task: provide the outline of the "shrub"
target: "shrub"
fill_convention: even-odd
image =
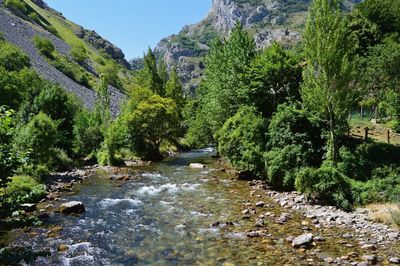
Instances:
[[[351,210],[354,200],[349,179],[341,173],[332,165],[324,165],[320,168],[305,168],[297,173],[295,183],[296,188],[299,192],[304,193],[307,197],[315,199],[324,203],[335,205],[345,210]]]
[[[79,64],[83,64],[88,57],[87,52],[84,46],[82,45],[76,45],[78,46],[73,46],[71,50],[71,54],[75,61],[79,63]]]
[[[102,165],[117,165],[122,162],[121,158],[117,158],[117,152],[124,147],[128,146],[126,139],[127,131],[127,127],[124,122],[122,117],[120,117],[111,124],[106,133],[104,142],[100,150],[97,155],[98,162]]]
[[[48,165],[51,158],[53,154],[52,150],[56,143],[59,133],[57,129],[57,124],[48,116],[41,112],[38,115],[34,116],[30,122],[22,127],[17,134],[14,139],[14,148],[16,151],[20,151],[25,154],[27,154],[28,159],[28,163]]]
[[[46,192],[43,185],[39,183],[33,178],[29,176],[13,176],[4,191],[4,195],[5,201],[12,209],[18,208],[21,204],[28,203],[36,202],[42,199],[46,194]]]
[[[58,37],[60,37],[59,34],[59,33],[55,27],[50,25],[46,27],[47,31]]]
[[[17,47],[6,42],[1,42],[0,40],[0,67],[4,67],[7,71],[19,71],[26,67],[30,67],[30,61],[29,57],[18,48]]]
[[[27,7],[25,3],[23,1],[19,0],[6,0],[4,3],[6,7],[14,11],[19,11],[25,14],[26,12],[27,14]]]
[[[221,155],[228,159],[229,162],[234,166],[260,176],[264,173],[264,164],[262,156],[265,149],[265,144],[266,140],[265,136],[266,128],[266,121],[262,118],[261,114],[251,107],[242,107],[235,116],[227,120],[223,126],[219,131],[216,138],[219,144],[218,149]]]
[[[117,88],[122,88],[122,83],[118,75],[118,68],[112,64],[109,63],[104,65],[99,68],[99,71],[108,84],[109,84]]]
[[[53,52],[54,54],[55,48],[55,47],[53,43],[49,40],[43,37],[36,35],[33,40],[36,48],[37,48],[40,53],[51,59],[55,58],[54,57]]]

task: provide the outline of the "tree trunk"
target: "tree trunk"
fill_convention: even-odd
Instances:
[[[336,163],[337,159],[337,151],[336,142],[336,138],[334,130],[334,126],[333,115],[330,111],[329,113],[329,117],[330,135],[330,145],[331,159],[334,164]]]

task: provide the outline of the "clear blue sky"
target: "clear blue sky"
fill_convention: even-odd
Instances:
[[[175,33],[178,33],[184,25],[196,23],[205,17],[211,5],[211,0],[101,0],[44,0],[53,8],[63,13],[65,17],[84,27],[95,31],[119,47],[123,50],[128,60],[134,57],[142,56],[149,46],[153,48],[161,39]]]

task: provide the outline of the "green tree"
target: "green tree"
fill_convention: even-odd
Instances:
[[[147,53],[144,56],[144,65],[143,69],[138,72],[137,78],[137,82],[140,87],[143,87],[148,89],[162,96],[165,94],[165,89],[163,79],[160,77],[155,56],[152,50],[149,48]]]
[[[329,126],[329,134],[330,158],[334,163],[337,158],[337,137],[341,132],[341,126],[345,123],[348,112],[350,90],[351,88],[349,84],[352,79],[353,69],[352,60],[350,56],[354,48],[351,38],[348,33],[347,22],[340,8],[341,1],[337,0],[314,0],[311,6],[307,20],[304,36],[305,55],[307,64],[303,74],[304,82],[301,91],[302,98],[305,105],[308,109],[318,114]]]
[[[266,139],[266,122],[259,112],[258,112],[252,107],[242,106],[236,115],[226,121],[222,128],[218,131],[217,138],[219,144],[218,149],[221,155],[228,159],[230,163],[234,166],[251,173],[256,176],[261,176],[264,172],[263,152],[265,151]]]
[[[53,155],[53,149],[56,143],[58,134],[57,125],[51,118],[44,113],[40,112],[40,113],[33,117],[29,123],[20,128],[14,139],[13,143],[14,149],[28,155],[29,163],[40,165],[48,165],[50,160]]]
[[[177,135],[180,122],[178,111],[176,105],[172,99],[167,98],[163,98],[158,95],[154,95],[138,104],[136,109],[126,115],[128,143],[131,145],[131,149],[137,153],[141,157],[148,160],[159,160],[163,157],[160,152],[160,146],[164,140],[173,140]]]
[[[248,73],[248,78],[250,82],[248,86],[248,103],[253,104],[262,112],[265,117],[270,117],[275,112],[278,105],[283,103],[289,99],[296,100],[300,98],[299,90],[302,79],[302,70],[300,66],[300,59],[292,52],[283,48],[280,44],[274,43],[272,46],[266,49],[261,53],[252,61]]]
[[[400,32],[400,2],[396,0],[366,0],[358,6],[361,11],[369,20],[378,25],[379,29],[383,34],[395,32]]]
[[[170,74],[169,78],[166,84],[166,97],[172,98],[176,103],[179,109],[183,108],[184,103],[183,92],[183,88],[179,75],[178,75],[176,67],[173,67]]]
[[[165,88],[167,83],[169,79],[169,77],[167,65],[164,59],[159,59],[157,65],[158,70],[157,71],[161,81],[161,84],[164,89],[163,91],[165,92]],[[160,95],[163,96],[165,95]]]

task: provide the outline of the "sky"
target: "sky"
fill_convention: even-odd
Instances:
[[[90,30],[94,30],[102,36],[123,50],[128,60],[137,57],[141,57],[148,47],[154,48],[161,39],[180,31],[184,25],[196,23],[203,19],[207,14],[211,6],[211,0],[101,0],[46,0],[49,6],[61,12],[68,19]]]

